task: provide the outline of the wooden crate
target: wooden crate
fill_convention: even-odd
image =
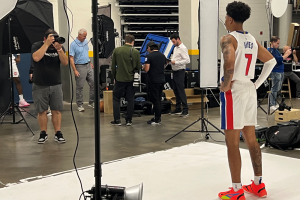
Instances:
[[[111,91],[103,91],[104,108],[104,113],[109,114],[113,114],[113,91],[109,90]]]
[[[281,122],[285,122],[296,119],[300,119],[300,110],[298,109],[291,109],[291,111],[286,110],[282,111],[277,110],[275,113],[275,121]]]

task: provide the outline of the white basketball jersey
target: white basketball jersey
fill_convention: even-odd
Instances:
[[[255,68],[257,57],[258,51],[258,47],[257,43],[255,39],[252,35],[247,32],[243,32],[235,31],[229,34],[236,38],[237,43],[237,48],[235,52],[235,61],[234,72],[232,80],[247,81],[251,81],[249,80],[254,79],[255,72]],[[224,74],[224,61],[223,54],[222,52],[221,57],[220,75],[221,81]]]

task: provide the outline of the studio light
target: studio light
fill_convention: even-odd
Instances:
[[[102,185],[101,188],[101,199],[106,200],[142,200],[143,190],[143,184],[142,184],[127,188],[118,186],[114,186]],[[94,196],[93,196],[95,188],[94,187],[87,193],[91,194],[91,200],[95,200]]]

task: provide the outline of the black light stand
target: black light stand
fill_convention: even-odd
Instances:
[[[204,116],[204,88],[200,88],[201,90],[201,117],[190,125],[185,128],[176,134],[172,136],[172,137],[165,141],[166,143],[170,140],[177,136],[178,135],[183,132],[195,132],[206,133],[205,138],[205,139],[209,139],[210,134],[208,133],[213,132],[222,133],[224,136],[224,133],[207,119]],[[200,121],[201,125],[201,130],[197,131],[185,131],[189,128],[198,122]],[[218,131],[208,131],[208,129],[206,123],[210,125]]]
[[[10,72],[11,90],[11,101],[6,111],[4,112],[0,115],[0,119],[3,117],[1,124],[9,123],[12,124],[18,124],[23,121],[34,136],[34,133],[28,124],[26,120],[20,110],[20,108],[14,101],[14,90],[13,77],[12,62],[12,58],[11,35],[11,17],[8,17],[8,23],[7,21],[8,29],[8,37],[9,43],[8,41],[9,46],[9,50],[8,57],[10,68]],[[13,118],[13,122],[12,123],[8,122],[3,122],[5,118],[6,115],[12,113]],[[15,116],[16,111],[19,115],[20,115],[22,119],[18,121],[16,121]],[[36,117],[22,108],[21,108],[22,110],[30,115],[36,119]]]
[[[94,81],[95,89],[94,87],[95,99],[95,107],[94,111],[95,121],[95,163],[94,168],[95,166],[94,173],[95,180],[94,193],[91,199],[94,200],[101,200],[101,184],[102,170],[101,161],[100,134],[100,108],[99,101],[100,103],[99,88],[99,59],[98,38],[98,16],[97,18],[98,10],[98,0],[92,0],[92,20],[93,42],[93,51],[94,73]]]
[[[201,86],[200,85],[201,93],[201,117],[193,123],[181,131],[174,135],[172,137],[165,141],[166,142],[167,142],[178,135],[183,132],[195,132],[206,133],[205,138],[205,139],[209,139],[210,134],[208,133],[211,132],[216,132],[224,134],[222,131],[210,122],[204,117],[204,92],[203,92],[205,88],[201,88]],[[200,2],[199,0],[198,17],[199,28],[198,47],[199,51],[198,70],[199,72],[198,77],[199,75],[198,79],[200,83],[200,76],[201,78],[200,69],[200,52],[201,54],[200,47]],[[185,131],[189,128],[198,122],[200,121],[201,123],[201,130],[197,131]],[[207,125],[205,123],[209,124],[214,128],[218,131],[208,131]]]

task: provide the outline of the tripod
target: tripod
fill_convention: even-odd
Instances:
[[[180,133],[185,132],[195,132],[206,133],[205,138],[206,140],[209,139],[210,135],[209,132],[213,132],[222,133],[224,136],[224,133],[218,128],[213,124],[207,120],[204,116],[204,95],[203,88],[201,88],[201,117],[190,125],[185,128],[176,134],[172,136],[172,137],[165,141],[166,143],[170,140],[179,135]],[[189,128],[195,124],[199,122],[200,120],[201,126],[201,130],[197,131],[185,131]],[[208,131],[208,129],[206,123],[210,125],[215,129],[218,131]]]
[[[11,101],[6,111],[4,112],[0,115],[0,119],[3,117],[1,124],[5,123],[6,125],[7,123],[14,124],[18,124],[24,121],[24,122],[33,135],[34,135],[34,133],[28,124],[26,120],[20,110],[20,108],[14,101],[14,92],[13,75],[12,62],[12,58],[11,39],[10,24],[12,19],[9,16],[8,18],[8,27],[9,45],[9,50],[8,57],[10,68],[10,72],[11,90]],[[6,115],[10,114],[11,112],[13,117],[13,122],[3,122],[5,118]],[[22,119],[18,121],[16,121],[16,113],[18,113],[21,117]],[[31,114],[22,108],[21,108],[22,110],[30,115],[36,119],[36,117]]]

